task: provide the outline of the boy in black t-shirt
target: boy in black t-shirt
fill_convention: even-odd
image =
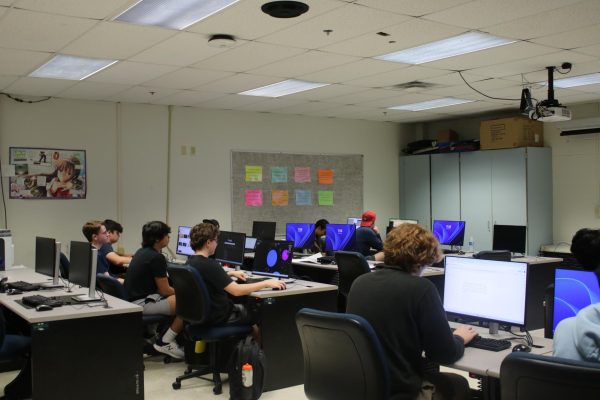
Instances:
[[[234,296],[244,296],[264,288],[285,289],[285,282],[276,279],[272,279],[250,284],[239,284],[233,281],[232,276],[243,281],[248,277],[243,271],[225,271],[218,262],[209,258],[215,252],[219,231],[217,227],[210,223],[202,223],[193,227],[190,233],[190,245],[196,254],[188,259],[188,264],[197,269],[201,275],[207,287],[212,302],[211,313],[209,321],[214,324],[221,324],[250,323],[251,319],[243,304],[235,304],[229,299],[228,294]]]

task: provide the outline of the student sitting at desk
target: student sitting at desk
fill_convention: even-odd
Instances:
[[[313,246],[311,250],[314,253],[325,253],[325,237],[326,225],[330,223],[325,219],[319,219],[315,224],[315,241]]]
[[[130,301],[143,307],[143,314],[157,314],[175,316],[176,306],[176,300],[174,288],[169,283],[167,276],[167,265],[165,257],[161,253],[162,249],[168,246],[171,230],[169,226],[159,221],[153,221],[145,224],[142,229],[142,248],[135,253],[127,270],[125,281],[125,291]],[[184,359],[183,349],[178,345],[175,339],[183,329],[183,321],[179,317],[175,317],[169,328],[159,340],[154,344],[154,348],[158,351],[176,358]]]
[[[101,253],[106,260],[109,266],[109,271],[114,274],[122,273],[126,271],[124,266],[131,262],[132,256],[119,254],[114,250],[113,245],[118,242],[123,231],[123,228],[121,224],[111,219],[106,219],[103,223],[108,233],[109,242],[105,244],[99,249],[99,253]]]
[[[362,218],[360,226],[356,231],[356,246],[357,252],[359,252],[365,256],[369,256],[371,253],[371,248],[380,252],[383,248],[383,243],[380,235],[379,230],[375,224],[376,218],[376,211],[368,210],[362,214]]]
[[[373,327],[388,358],[392,399],[424,399],[435,386],[434,399],[465,399],[470,397],[468,382],[462,376],[428,371],[427,360],[439,363],[453,363],[462,357],[465,345],[477,335],[472,327],[461,326],[452,334],[437,289],[430,280],[419,277],[424,268],[440,260],[442,256],[439,243],[431,232],[418,225],[406,224],[393,230],[387,236],[384,247],[384,268],[378,271],[361,275],[354,281],[347,299],[347,312],[359,315],[368,320]],[[424,351],[427,359],[421,358]]]
[[[241,284],[232,281],[232,277],[245,281],[248,276],[242,271],[225,271],[218,262],[209,258],[214,253],[217,246],[219,231],[217,227],[210,223],[202,223],[194,226],[190,232],[190,246],[196,253],[188,259],[188,264],[198,270],[205,283],[212,302],[211,313],[209,320],[211,324],[242,324],[251,323],[252,319],[244,305],[240,304],[234,304],[227,295],[237,296],[245,296],[264,288],[285,289],[285,282],[275,279],[270,279],[255,283]]]
[[[92,246],[94,248],[98,250],[97,263],[97,273],[109,275],[109,267],[108,260],[104,257],[104,253],[101,252],[101,249],[104,245],[109,244],[109,238],[107,230],[102,221],[97,220],[93,220],[85,223],[82,228],[82,232],[85,237]]]
[[[554,356],[582,361],[600,362],[600,302],[583,308],[575,317],[567,318],[560,322],[556,328],[554,335]],[[571,252],[585,270],[594,271],[600,283],[600,230],[581,229],[572,237]]]

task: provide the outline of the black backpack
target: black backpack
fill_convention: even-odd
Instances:
[[[259,399],[263,391],[266,366],[266,359],[264,353],[258,344],[254,341],[252,337],[248,336],[237,343],[230,358],[228,377],[229,375],[230,400],[255,400]],[[242,374],[247,374],[249,370],[243,371],[244,364],[250,364],[252,372],[252,379],[248,386],[244,386]]]

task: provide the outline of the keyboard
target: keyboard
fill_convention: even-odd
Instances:
[[[37,284],[33,284],[28,282],[22,281],[15,281],[13,282],[9,282],[6,284],[8,288],[13,289],[19,290],[23,292],[31,291],[35,291],[39,289],[41,285]]]
[[[241,280],[238,280],[238,283],[243,283],[248,284],[257,283],[271,278],[259,277],[248,277],[245,281]]]
[[[30,296],[24,296],[21,300],[24,304],[32,307],[36,307],[39,305],[46,305],[54,307],[58,307],[63,305],[63,301],[39,295],[32,295]]]
[[[321,264],[335,264],[335,256],[324,256],[317,259],[317,262]]]
[[[507,340],[488,338],[484,338],[480,336],[477,336],[465,346],[470,347],[486,350],[497,352],[507,349],[511,347],[511,342]]]

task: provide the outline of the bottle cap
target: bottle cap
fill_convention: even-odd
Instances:
[[[246,364],[243,364],[242,369],[245,370],[252,370],[252,365],[248,363],[244,363]]]

